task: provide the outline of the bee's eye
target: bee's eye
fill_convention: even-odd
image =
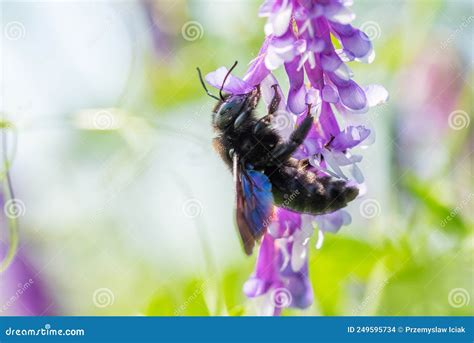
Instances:
[[[227,116],[229,114],[230,110],[229,108],[225,108],[221,111],[220,115],[223,116]]]

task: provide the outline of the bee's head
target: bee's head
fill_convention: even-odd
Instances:
[[[223,95],[224,86],[228,77],[237,64],[237,60],[229,70],[225,76],[219,91],[220,98],[210,93],[206,86],[200,70],[201,69],[197,68],[198,74],[201,84],[207,95],[219,101],[213,111],[213,125],[220,130],[226,129],[232,125],[236,128],[246,121],[251,112],[257,105],[260,95],[258,86],[248,93],[244,94],[239,94]]]
[[[249,103],[248,98],[249,100],[250,95],[245,94],[243,95],[239,95],[229,96],[218,108],[215,114],[213,119],[213,123],[216,127],[220,129],[224,129],[235,123],[235,122],[239,115],[248,109]]]

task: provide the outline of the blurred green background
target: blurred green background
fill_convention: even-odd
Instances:
[[[15,260],[0,278],[0,315],[258,315],[258,301],[245,299],[241,287],[252,271],[256,258],[243,255],[233,223],[233,187],[230,173],[211,149],[210,111],[214,102],[205,95],[196,77],[196,65],[205,73],[238,60],[237,75],[243,75],[247,63],[256,56],[262,42],[264,19],[257,17],[258,1],[160,1],[148,2],[116,1],[63,2],[42,1],[28,2],[2,1],[1,5],[2,49],[1,100],[3,147],[6,152],[9,172],[19,208],[13,217],[5,210],[1,215],[0,250],[4,259],[17,231],[8,231],[17,223],[19,243]],[[336,235],[326,235],[322,249],[310,248],[310,273],[316,301],[307,311],[285,310],[283,315],[474,315],[473,232],[474,213],[473,160],[473,9],[471,1],[355,1],[353,9],[357,16],[354,25],[362,27],[372,39],[377,57],[372,65],[350,63],[359,84],[382,83],[390,92],[390,102],[367,114],[368,124],[376,129],[377,141],[362,153],[365,158],[360,165],[367,179],[365,194],[348,207],[353,221]],[[7,175],[3,169],[3,203],[8,203]]]

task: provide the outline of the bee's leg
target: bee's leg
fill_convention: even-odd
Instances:
[[[303,158],[305,159],[298,160],[297,167],[299,169],[306,169],[306,168],[309,164],[309,158]]]
[[[255,89],[252,91],[252,95],[250,96],[250,100],[251,108],[254,109],[256,108],[260,99],[261,95],[260,85],[257,85]]]
[[[247,110],[247,111],[242,112],[236,119],[234,122],[234,128],[238,128],[239,127],[248,119],[251,114],[251,110]]]
[[[277,84],[273,84],[272,87],[274,91],[274,95],[268,107],[268,111],[270,115],[274,113],[278,110],[279,105],[281,101],[281,97],[279,93],[277,88],[278,86]]]
[[[288,141],[277,144],[274,149],[270,153],[270,163],[275,164],[281,164],[289,158],[303,142],[307,135],[313,123],[313,118],[308,111],[308,115],[303,121],[291,134]]]
[[[252,112],[257,106],[261,96],[260,86],[258,84],[246,101],[248,101],[249,107],[250,108],[246,111],[241,113],[236,119],[234,123],[234,128],[237,128],[248,119]]]
[[[253,133],[256,134],[260,133],[262,129],[270,125],[271,122],[274,117],[273,115],[278,109],[279,105],[281,101],[281,97],[279,94],[277,88],[278,86],[279,85],[275,84],[271,86],[274,90],[274,95],[268,107],[268,114],[259,119],[255,126],[254,125]]]

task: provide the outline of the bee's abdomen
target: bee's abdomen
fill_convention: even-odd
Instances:
[[[309,170],[290,165],[285,165],[281,167],[266,171],[272,183],[272,191],[276,205],[296,211],[315,215],[329,213],[344,207],[358,195],[358,190],[355,186],[350,186],[344,181],[328,176],[319,177]]]

